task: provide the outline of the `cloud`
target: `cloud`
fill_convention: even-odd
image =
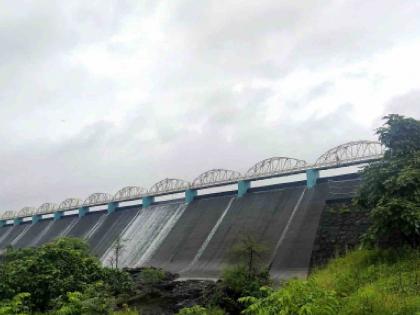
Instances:
[[[389,114],[398,114],[420,119],[420,106],[419,102],[420,98],[420,89],[415,89],[417,90],[412,90],[402,95],[399,95],[391,99],[386,105],[384,111],[384,115]]]
[[[354,139],[374,138],[373,131],[384,113],[394,111],[416,116],[420,71],[418,61],[420,46],[416,41],[420,32],[419,5],[412,1],[385,1],[368,3],[359,1],[210,1],[108,1],[79,1],[52,3],[10,2],[0,4],[0,139],[2,145],[0,149],[0,209],[16,209],[49,201],[58,202],[70,196],[84,197],[95,191],[114,192],[126,185],[150,186],[164,177],[178,177],[190,180],[202,172],[217,167],[246,171],[252,164],[266,157],[284,155],[313,161],[329,148]]]

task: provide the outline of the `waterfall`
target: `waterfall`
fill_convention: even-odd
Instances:
[[[142,209],[136,217],[122,234],[121,239],[123,245],[123,249],[120,253],[119,259],[120,267],[133,267],[140,261],[142,257],[148,250],[150,246],[157,246],[159,242],[158,240],[162,238],[161,233],[169,233],[178,218],[179,210],[186,207],[182,204],[178,203],[156,205]],[[114,255],[113,251],[113,247],[112,245],[101,259],[104,264],[109,264]],[[152,254],[150,249],[148,255]]]
[[[175,213],[167,222],[157,236],[150,245],[147,249],[145,253],[141,256],[140,260],[136,263],[136,266],[141,266],[147,262],[152,256],[157,249],[161,244],[170,232],[187,207],[187,205],[185,204],[181,204],[178,208]]]

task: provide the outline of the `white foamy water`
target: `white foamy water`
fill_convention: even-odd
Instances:
[[[37,237],[33,239],[29,246],[34,246],[38,245],[38,243],[46,234],[49,230],[52,225],[53,225],[54,221],[52,219],[48,224]]]
[[[182,213],[186,206],[181,203],[157,205],[142,209],[136,217],[122,234],[121,237],[124,247],[119,257],[119,267],[135,267],[142,259],[143,255],[151,256],[154,251],[167,235]],[[108,265],[114,254],[112,246],[101,259],[104,264]]]
[[[14,227],[14,226],[10,228],[9,227],[8,231],[5,231],[7,232],[3,234],[0,238],[0,243],[7,238],[12,231]]]
[[[100,216],[100,217],[93,227],[85,234],[83,238],[86,240],[90,239],[95,232],[102,224],[105,220],[107,216],[107,214],[104,214]]]
[[[300,206],[307,188],[305,187],[302,192],[298,200],[295,205],[289,218],[284,229],[283,230],[281,235],[275,246],[274,250],[270,259],[270,267],[271,267],[277,252],[282,244],[288,232],[292,222],[298,209]]]
[[[191,263],[183,270],[180,272],[184,272],[189,269],[193,267],[195,263],[199,260],[210,242],[214,235],[217,231],[219,227],[230,208],[235,198],[232,198],[229,202],[222,214],[208,235],[206,239],[201,246],[197,252],[197,253]]]
[[[151,258],[154,253],[166,238],[176,223],[183,213],[187,207],[187,204],[181,204],[178,208],[174,214],[167,222],[157,236],[150,245],[146,251],[141,257],[139,261],[136,264],[136,266],[141,266],[145,264]]]
[[[75,218],[69,223],[69,224],[59,235],[59,237],[63,237],[67,236],[70,231],[76,224],[79,220],[79,217]]]
[[[12,241],[10,245],[13,246],[23,237],[30,228],[32,226],[29,224],[27,224],[22,232]]]

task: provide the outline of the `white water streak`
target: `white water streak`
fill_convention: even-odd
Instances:
[[[107,214],[102,214],[94,226],[85,234],[83,238],[86,240],[90,239],[92,236],[96,231],[102,224],[105,220],[107,216]]]
[[[78,217],[76,218],[74,218],[69,224],[59,235],[59,237],[62,237],[67,236],[70,231],[76,224],[79,220],[80,218]]]
[[[141,210],[135,219],[121,235],[121,239],[125,249],[120,253],[119,262],[121,267],[134,267],[155,240],[159,238],[159,235],[168,223],[173,221],[171,219],[178,211],[182,204],[178,203],[172,204],[155,205]],[[112,246],[102,258],[103,263],[108,264],[113,255],[113,248]]]
[[[277,252],[284,240],[286,236],[294,217],[303,199],[304,195],[306,191],[306,187],[305,187],[302,192],[287,222],[285,227],[282,232],[282,233],[276,245],[271,258],[270,261],[270,266],[274,260],[275,257]]]
[[[13,246],[23,237],[30,228],[32,226],[29,224],[27,224],[22,232],[12,241],[10,245]]]
[[[54,220],[51,220],[48,224],[43,230],[37,237],[33,239],[29,246],[34,246],[38,244],[38,243],[46,234],[47,233],[54,222]]]
[[[6,231],[6,233],[0,237],[0,243],[4,241],[12,231],[15,227],[16,226],[12,226],[12,227],[7,230],[9,231]]]
[[[136,264],[136,266],[140,266],[147,262],[152,256],[157,249],[168,235],[178,220],[184,212],[187,207],[187,205],[185,204],[181,204],[176,211],[174,215],[170,218],[162,229],[157,236],[150,245],[140,259]]]
[[[101,257],[101,262],[106,265],[108,264],[112,255],[112,251],[114,247],[115,243],[115,240],[112,244],[105,252]],[[127,233],[128,230],[133,224],[142,211],[143,210],[141,210],[136,213],[136,214],[124,228],[118,236],[119,237],[121,237],[121,240],[124,240],[123,236]],[[111,228],[116,224],[117,224],[118,221],[114,222]],[[126,242],[125,240],[124,243],[124,247],[127,247]],[[119,217],[118,220],[121,220],[121,217]]]
[[[223,220],[230,208],[235,198],[232,198],[229,202],[227,206],[224,210],[222,214],[208,235],[206,239],[201,246],[198,251],[191,263],[183,270],[180,272],[184,272],[192,268],[197,262],[201,257],[214,235],[217,231]]]

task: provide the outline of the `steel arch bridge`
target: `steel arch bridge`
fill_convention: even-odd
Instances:
[[[32,207],[25,207],[21,209],[16,213],[16,217],[25,217],[33,215],[36,211],[36,208]]]
[[[323,154],[312,164],[307,163],[306,161],[288,157],[272,157],[261,161],[252,166],[244,175],[237,171],[222,169],[215,169],[204,172],[194,179],[192,183],[181,179],[169,178],[164,179],[156,183],[147,190],[137,186],[128,186],[121,189],[114,195],[103,193],[96,193],[92,194],[83,201],[77,198],[68,198],[61,202],[58,206],[53,203],[45,203],[37,208],[26,207],[18,211],[6,211],[0,214],[0,221],[5,221],[35,215],[40,215],[52,213],[56,211],[62,211],[73,210],[82,207],[86,207],[106,204],[112,202],[133,200],[148,196],[152,196],[183,192],[189,189],[209,188],[224,185],[237,183],[242,180],[259,180],[272,177],[290,175],[304,172],[311,169],[320,170],[332,168],[342,167],[366,163],[378,160],[383,157],[385,150],[381,143],[376,141],[361,140],[345,143],[330,149]]]
[[[38,214],[45,214],[53,212],[57,210],[58,210],[58,205],[54,203],[45,203],[38,207],[35,213]]]
[[[237,180],[242,177],[241,173],[236,171],[224,169],[212,169],[201,174],[193,180],[192,185],[193,188],[197,188],[209,185],[213,185],[228,184],[233,182]]]
[[[118,191],[113,197],[113,201],[121,201],[134,199],[138,198],[147,193],[147,190],[141,187],[135,186],[126,186]]]
[[[105,204],[111,201],[112,201],[113,197],[111,194],[105,193],[94,193],[84,200],[83,205],[84,206],[88,206]]]
[[[15,218],[17,213],[15,211],[9,210],[8,211],[4,211],[2,214],[1,212],[0,219],[5,220],[9,220]]]
[[[246,173],[246,177],[254,177],[270,175],[271,176],[273,175],[286,173],[292,171],[303,170],[308,166],[306,161],[288,157],[273,157],[261,161],[257,163],[249,169]]]
[[[360,141],[355,141],[346,143],[333,148],[329,150],[323,154],[318,158],[314,164],[315,168],[323,167],[351,165],[357,163],[365,162],[382,158],[384,154],[384,148],[381,143],[374,141],[370,141],[362,140]]]
[[[78,198],[68,198],[61,202],[58,208],[58,210],[66,210],[73,209],[77,208],[83,204],[82,200]]]
[[[173,192],[178,192],[183,191],[189,188],[190,187],[190,183],[184,180],[180,179],[170,178],[166,178],[156,183],[148,189],[148,194],[162,194]]]

